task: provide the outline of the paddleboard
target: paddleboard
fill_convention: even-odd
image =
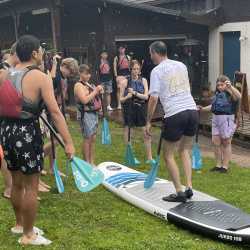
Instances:
[[[166,220],[179,226],[201,234],[223,241],[244,244],[250,244],[250,215],[231,205],[204,193],[194,190],[194,195],[192,199],[185,203],[172,203],[163,201],[161,198],[175,192],[172,182],[158,178],[152,188],[148,189],[144,189],[145,174],[117,163],[111,162],[105,162],[98,165],[98,168],[104,173],[104,180],[103,184],[107,189],[131,204],[161,219]]]

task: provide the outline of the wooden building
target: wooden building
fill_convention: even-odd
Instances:
[[[117,43],[124,42],[128,45],[129,52],[133,54],[135,58],[142,59],[149,56],[148,47],[151,42],[155,40],[163,40],[167,42],[169,49],[169,55],[173,58],[177,57],[185,59],[185,41],[187,46],[191,46],[195,45],[195,59],[193,64],[197,72],[200,52],[202,49],[207,54],[208,46],[208,29],[206,25],[202,24],[188,16],[182,15],[180,11],[175,10],[171,10],[165,7],[150,5],[142,1],[120,0],[44,0],[37,1],[30,0],[0,0],[0,48],[4,49],[9,47],[15,41],[17,37],[23,34],[34,34],[44,42],[48,43],[49,47],[63,52],[68,56],[76,57],[81,62],[85,62],[94,63],[100,50],[105,49],[115,56]],[[196,72],[192,80],[193,86],[199,86],[200,82],[200,74]]]

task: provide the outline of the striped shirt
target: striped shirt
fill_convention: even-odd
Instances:
[[[183,63],[176,61],[168,59],[162,61],[159,65],[152,70],[150,82],[150,86],[149,95],[159,97],[164,110],[165,116],[163,117],[169,117],[186,110],[197,110],[195,102],[191,94],[187,68]]]

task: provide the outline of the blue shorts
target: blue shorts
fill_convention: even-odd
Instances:
[[[82,131],[84,138],[89,138],[97,133],[98,125],[98,113],[96,112],[84,112],[83,117],[81,117],[80,123]]]

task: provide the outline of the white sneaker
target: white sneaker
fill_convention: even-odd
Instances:
[[[117,108],[119,110],[123,109],[122,108],[120,104]]]
[[[19,244],[24,245],[31,245],[40,246],[44,245],[42,246],[47,246],[51,244],[53,242],[40,235],[37,235],[37,237],[26,244],[22,243],[22,239],[21,237],[18,241]]]
[[[107,111],[113,111],[113,109],[110,105],[108,106],[107,107]]]
[[[23,234],[23,229],[22,227],[16,228],[17,227],[12,227],[11,230],[12,233],[15,234]],[[40,229],[36,227],[33,227],[33,230],[35,234],[40,235],[44,235],[44,234],[43,230]]]

